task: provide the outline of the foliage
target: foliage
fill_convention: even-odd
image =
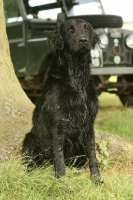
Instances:
[[[98,162],[99,165],[102,170],[106,170],[109,165],[110,157],[110,155],[108,149],[109,141],[103,140],[98,141],[96,142],[96,146],[97,152],[96,150],[96,155]]]

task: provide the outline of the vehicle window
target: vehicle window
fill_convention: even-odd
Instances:
[[[42,0],[30,0],[28,1],[30,6],[32,7],[41,5],[54,3],[57,1],[55,0],[44,0],[46,1]]]
[[[102,14],[103,12],[101,6],[100,8],[100,3],[94,0],[74,0],[73,3],[73,7],[69,10],[68,15],[69,16],[85,15],[92,14]]]
[[[22,21],[22,17],[21,17],[17,6],[16,1],[12,0],[4,0],[4,9],[6,22],[9,23],[13,22]]]
[[[58,5],[57,0],[44,0],[46,1],[42,0],[23,0],[24,2],[27,14],[27,15],[30,14],[35,18],[38,18],[48,20],[56,20],[57,18],[57,14],[61,12],[61,8]]]
[[[56,20],[57,18],[57,14],[61,12],[61,9],[59,8],[55,8],[57,9],[52,9],[44,11],[39,11],[38,16],[39,18],[49,20]]]

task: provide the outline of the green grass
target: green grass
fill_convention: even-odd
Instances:
[[[53,167],[51,166],[45,168],[41,168],[31,172],[27,173],[25,169],[21,164],[20,159],[13,156],[9,161],[4,162],[0,164],[0,200],[105,200],[133,200],[133,175],[125,168],[123,169],[119,167],[119,172],[117,166],[110,167],[107,171],[101,173],[104,180],[104,184],[100,186],[97,186],[90,181],[88,169],[77,170],[75,169],[67,169],[66,176],[60,179],[54,178]]]
[[[127,108],[122,105],[118,97],[114,94],[102,93],[99,97],[99,104],[100,106],[98,115],[96,120],[95,127],[95,128],[105,132],[116,134],[121,136],[125,139],[133,144],[133,108]]]

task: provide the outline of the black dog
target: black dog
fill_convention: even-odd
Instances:
[[[48,70],[47,75],[44,81],[43,93],[34,111],[33,118],[33,127],[30,133],[27,134],[23,142],[23,146],[22,153],[32,157],[31,165],[35,164],[37,165],[42,164],[45,160],[50,159],[54,164],[56,177],[62,177],[65,173],[65,163],[70,164],[73,158],[77,157],[76,166],[81,166],[85,164],[88,158],[92,181],[101,182],[101,180],[96,159],[95,150],[94,130],[93,125],[98,109],[98,102],[95,89],[90,72],[91,57],[90,50],[95,47],[95,43],[101,43],[98,37],[89,23],[81,19],[71,19],[65,21],[56,29],[50,34],[48,40],[53,49],[54,57]]]

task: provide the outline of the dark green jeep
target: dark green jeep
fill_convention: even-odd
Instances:
[[[45,76],[45,72],[53,56],[50,48],[47,43],[47,37],[52,30],[57,27],[59,23],[65,19],[72,18],[82,18],[91,23],[101,40],[101,49],[96,46],[94,50],[91,51],[92,59],[92,74],[94,77],[96,88],[99,95],[103,90],[112,93],[116,93],[120,98],[122,105],[133,106],[133,31],[121,29],[123,22],[121,16],[109,15],[105,15],[103,7],[100,0],[27,0],[4,0],[4,4],[7,32],[10,48],[12,61],[14,65],[15,72],[24,90],[30,98],[40,96],[42,87],[43,80]],[[116,82],[110,82],[109,79],[113,75],[117,76]]]

